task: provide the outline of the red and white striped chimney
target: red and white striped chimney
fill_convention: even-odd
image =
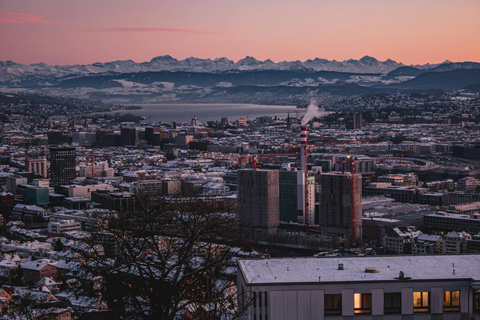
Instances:
[[[307,127],[306,125],[302,125],[301,128],[301,147],[303,148],[307,146]]]
[[[302,125],[301,128],[301,142],[300,140],[301,148],[301,170],[306,170],[306,160],[307,140],[307,127],[306,125]]]

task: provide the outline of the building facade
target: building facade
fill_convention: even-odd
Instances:
[[[238,214],[241,224],[246,227],[261,228],[272,230],[277,228],[279,224],[279,174],[278,170],[243,169],[238,171],[237,175],[238,191]]]
[[[280,199],[279,207],[280,221],[289,222],[298,222],[305,223],[306,220],[305,213],[306,206],[305,205],[307,198],[308,200],[309,223],[314,225],[315,205],[315,177],[313,173],[308,175],[307,186],[305,186],[305,172],[302,170],[298,171],[279,171],[279,187]],[[305,195],[306,188],[308,188],[308,196]]]
[[[444,319],[480,319],[480,255],[463,255],[461,256],[416,256],[328,258],[280,258],[249,260],[238,259],[237,278],[239,307],[248,309],[243,320],[264,319],[286,320],[363,319]]]
[[[362,179],[360,174],[342,173],[335,172],[331,173],[325,173],[321,175],[321,179],[322,189],[320,203],[320,224],[324,233],[335,234],[339,236],[348,238],[352,244],[354,243],[359,244],[362,240]]]
[[[31,159],[26,159],[25,163],[26,171],[32,172],[36,173],[40,175],[44,178],[48,178],[47,165],[47,161],[45,157],[41,157],[43,158]]]
[[[75,164],[76,166],[76,159],[75,148],[71,147],[51,147],[50,150],[50,173],[51,183],[56,187],[60,185],[66,185],[71,183],[76,177]]]

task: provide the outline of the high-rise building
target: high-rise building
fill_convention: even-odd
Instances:
[[[304,223],[306,222],[305,211],[305,201],[307,198],[305,194],[306,189],[305,184],[305,172],[302,170],[298,171],[283,171],[279,172],[279,209],[280,221],[289,222],[297,222]],[[315,207],[314,203],[315,199],[315,177],[313,173],[309,173],[308,177],[308,200],[309,224],[314,224],[314,219]]]
[[[155,125],[153,126],[146,126],[145,129],[145,140],[146,140],[148,144],[153,145],[155,141],[154,133],[158,133],[162,132],[162,128],[159,126]]]
[[[362,130],[362,113],[354,113],[353,117],[353,121],[355,124],[355,129],[358,130]]]
[[[243,169],[238,171],[237,175],[238,193],[238,215],[241,223],[244,227],[261,228],[273,231],[279,226],[279,170]]]
[[[354,113],[352,119],[353,117],[352,121],[347,121],[346,124],[346,129],[353,130],[362,130],[362,113]]]
[[[47,161],[45,157],[40,157],[42,158],[33,159],[29,159],[27,158],[25,163],[26,171],[36,173],[40,175],[45,178],[49,177],[48,176],[47,169]]]
[[[362,240],[362,179],[360,174],[332,172],[330,173],[323,173],[321,176],[322,189],[320,205],[320,223],[323,232],[348,238],[351,244],[360,244]]]
[[[76,162],[75,147],[51,147],[50,150],[50,175],[51,183],[56,187],[60,185],[69,184],[74,180],[76,176],[75,167]]]
[[[136,135],[136,129],[134,128],[121,128],[121,135],[122,145],[129,145],[133,146],[135,145]]]

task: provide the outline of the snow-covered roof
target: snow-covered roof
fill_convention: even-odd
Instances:
[[[434,235],[426,234],[422,234],[416,239],[419,241],[428,241],[435,242],[442,237],[439,235]]]
[[[248,284],[308,283],[317,282],[327,282],[350,281],[354,282],[393,281],[399,276],[400,271],[404,272],[405,277],[410,277],[414,280],[459,279],[467,279],[480,280],[480,255],[462,255],[448,256],[443,255],[439,256],[387,256],[316,258],[312,257],[304,258],[277,258],[248,260],[250,259],[238,259],[238,265],[241,273]],[[366,273],[365,268],[376,268],[379,273]],[[338,270],[338,266],[341,262],[345,270]],[[455,268],[455,274],[452,273]]]
[[[46,266],[49,265],[54,265],[52,264],[39,261],[25,261],[22,265],[22,267],[23,269],[34,270],[38,271],[42,269]]]

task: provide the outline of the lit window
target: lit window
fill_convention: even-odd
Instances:
[[[341,315],[342,313],[342,295],[340,294],[325,294],[324,299],[324,305],[325,315]]]
[[[401,293],[385,293],[384,296],[384,313],[387,314],[400,314],[401,312]]]
[[[444,291],[443,294],[443,306],[444,312],[459,312],[460,310],[460,292],[458,291]]]
[[[430,296],[429,292],[414,292],[413,295],[413,299],[414,299],[413,303],[414,307],[414,312],[417,313],[426,313],[430,312]]]
[[[371,312],[371,294],[369,293],[356,293],[354,296],[354,313],[357,314],[370,314]]]
[[[480,315],[480,290],[474,290],[473,295],[473,313],[477,315]]]

